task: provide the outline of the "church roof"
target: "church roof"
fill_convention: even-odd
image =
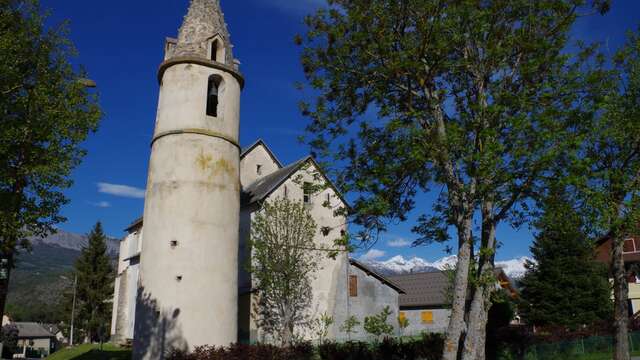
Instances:
[[[179,31],[176,47],[172,56],[195,56],[207,58],[209,51],[209,40],[215,37],[219,37],[225,49],[225,59],[218,60],[229,66],[234,66],[234,60],[230,37],[220,4],[220,0],[191,0],[190,6],[187,14]]]
[[[243,198],[243,205],[249,205],[264,200],[283,183],[302,167],[311,157],[308,156],[293,163],[271,174],[257,180],[246,188],[244,189]]]
[[[270,195],[286,181],[291,177],[307,163],[311,163],[326,182],[334,191],[338,197],[349,211],[351,210],[349,205],[333,182],[327,177],[312,156],[307,156],[271,174],[257,180],[245,188],[242,195],[242,207],[247,206],[264,200]]]

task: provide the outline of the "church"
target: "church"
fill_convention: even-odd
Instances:
[[[318,225],[313,246],[332,245],[334,240],[347,232],[347,218],[335,210],[349,206],[312,157],[306,157],[290,164],[283,164],[261,139],[243,150],[239,145],[240,99],[245,80],[240,70],[240,62],[234,58],[230,36],[218,0],[192,0],[176,39],[168,38],[165,44],[165,55],[158,72],[159,94],[156,123],[152,142],[143,217],[131,224],[121,242],[114,296],[111,334],[114,342],[134,344],[134,359],[158,359],[170,349],[190,350],[203,345],[225,346],[232,343],[269,341],[252,318],[256,284],[243,267],[250,254],[248,243],[253,218],[265,202],[281,197],[303,202]],[[345,334],[339,329],[347,318],[354,316],[362,322],[364,317],[378,313],[388,305],[391,310],[390,323],[394,324],[398,314],[398,299],[403,290],[392,281],[343,253],[334,259],[322,256],[317,274],[313,274],[311,317],[329,316],[334,320],[328,331],[328,339],[366,338],[362,328],[354,334]],[[316,336],[312,327],[298,333],[302,339],[315,340]]]

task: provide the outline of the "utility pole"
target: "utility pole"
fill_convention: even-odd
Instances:
[[[70,346],[73,346],[74,340],[74,326],[75,310],[76,300],[77,280],[77,274],[75,274],[73,291],[72,310],[71,314],[70,331],[70,340],[69,342]]]

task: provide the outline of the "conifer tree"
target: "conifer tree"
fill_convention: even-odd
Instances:
[[[564,195],[552,192],[545,200],[543,205],[544,213],[537,222],[538,232],[531,250],[535,260],[526,264],[528,270],[522,282],[522,295],[523,305],[521,309],[527,323],[540,326],[561,326],[575,329],[580,326],[611,318],[612,310],[611,294],[605,265],[596,261],[593,247],[583,226],[582,217],[573,208]]]
[[[109,301],[113,295],[113,284],[114,272],[111,261],[107,252],[106,237],[99,221],[89,234],[88,245],[83,250],[75,265],[75,274],[77,278],[77,290],[76,297],[77,315],[75,321],[76,325],[83,328],[89,341],[102,341],[106,336],[111,313],[111,305]]]

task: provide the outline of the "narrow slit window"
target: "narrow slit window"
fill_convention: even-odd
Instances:
[[[211,52],[210,57],[212,61],[218,61],[217,57],[218,49],[218,42],[219,41],[215,40],[211,43]]]
[[[219,96],[220,80],[215,76],[211,76],[208,83],[207,100],[207,107],[206,112],[208,116],[217,117],[219,108]]]
[[[257,175],[262,175],[262,165],[258,164],[256,167],[256,171]]]

